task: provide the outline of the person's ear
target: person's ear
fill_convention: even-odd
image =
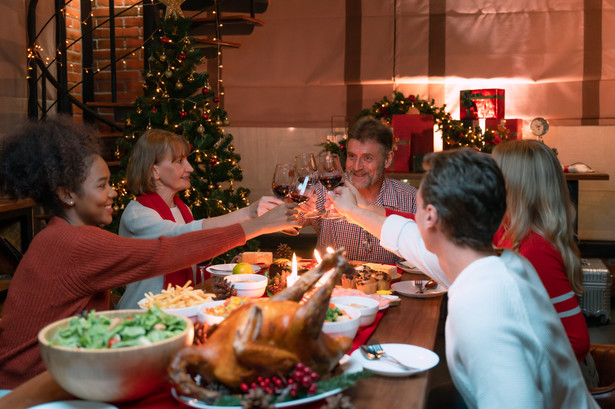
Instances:
[[[160,178],[158,165],[154,164],[151,169],[151,175],[152,179],[156,182],[159,181]]]
[[[71,207],[74,205],[75,201],[76,194],[69,189],[64,187],[59,187],[56,189],[56,193],[61,202],[65,204],[66,206]]]
[[[384,167],[386,168],[390,167],[393,161],[394,155],[394,151],[392,150],[385,155],[385,162]]]
[[[438,225],[439,217],[438,212],[434,205],[428,204],[425,208],[425,226],[428,228],[434,228]]]

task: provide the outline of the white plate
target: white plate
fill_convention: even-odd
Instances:
[[[402,368],[391,361],[385,358],[378,360],[367,360],[361,353],[359,349],[355,350],[351,355],[352,359],[361,363],[364,369],[380,375],[392,377],[403,377],[412,375],[423,372],[432,368],[439,363],[439,356],[432,351],[418,346],[406,344],[380,344],[388,355],[389,354],[404,364],[417,368],[417,370],[411,371]]]
[[[414,285],[414,282],[411,280],[391,284],[391,290],[395,292],[404,296],[415,298],[430,298],[440,296],[447,292],[444,288],[439,285],[434,289],[425,289],[423,293],[417,293],[417,289]]]
[[[285,408],[292,407],[320,400],[341,392],[343,388],[337,388],[330,391],[300,399],[273,404],[275,408]],[[178,395],[174,388],[172,388],[171,392],[174,398],[183,403],[191,407],[201,409],[242,409],[242,406],[219,406],[209,405],[197,399]],[[361,362],[355,358],[353,353],[353,356],[345,355],[340,359],[339,363],[344,373],[349,373],[360,372],[363,368]]]
[[[11,392],[12,392],[12,390],[6,389],[0,389],[0,398],[6,395]]]
[[[61,401],[51,402],[39,405],[33,406],[29,409],[118,409],[117,407],[103,402],[93,401],[71,400],[66,401]]]
[[[233,269],[237,263],[231,263],[227,264],[223,264],[213,265],[206,267],[206,271],[213,275],[224,276],[232,274]],[[257,265],[251,265],[254,271],[254,273],[258,273],[262,268]]]
[[[401,261],[398,261],[396,264],[400,269],[406,272],[421,273],[421,270],[417,267],[405,260]]]

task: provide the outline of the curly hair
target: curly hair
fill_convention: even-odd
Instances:
[[[93,157],[101,153],[100,143],[95,131],[92,128],[73,122],[72,117],[62,115],[39,121],[28,121],[13,132],[0,140],[0,192],[13,199],[29,197],[49,211],[61,215],[62,205],[57,194],[58,187],[66,188],[78,194],[81,192],[81,187],[87,176]]]

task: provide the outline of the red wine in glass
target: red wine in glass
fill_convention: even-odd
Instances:
[[[288,184],[283,184],[279,185],[274,185],[272,186],[272,190],[274,194],[277,198],[282,200],[283,199],[287,197],[290,191],[290,185]]]
[[[342,175],[340,174],[324,175],[320,174],[319,179],[320,183],[328,190],[330,191],[334,189],[338,186],[339,186],[342,180]]]
[[[299,193],[291,193],[289,196],[292,201],[299,204],[307,202],[309,199],[310,198],[306,195],[303,195]]]

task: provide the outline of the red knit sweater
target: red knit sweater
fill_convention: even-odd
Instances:
[[[167,273],[199,263],[245,243],[246,238],[242,227],[238,224],[227,227],[189,233],[174,237],[164,237],[154,240],[132,239],[119,236],[94,226],[73,226],[58,218],[53,218],[45,229],[36,235],[14,274],[0,321],[0,389],[11,389],[44,370],[37,342],[37,332],[49,323],[93,309],[100,311],[109,310],[109,289],[132,282]]]

